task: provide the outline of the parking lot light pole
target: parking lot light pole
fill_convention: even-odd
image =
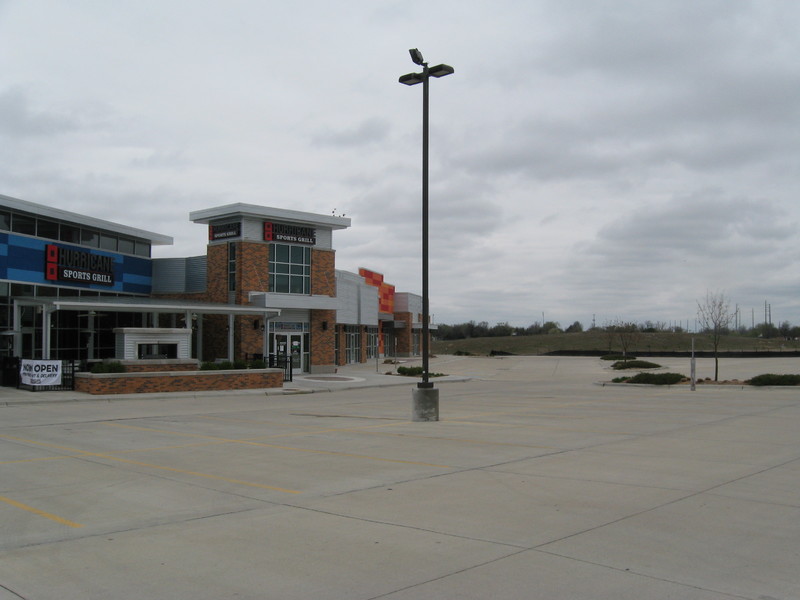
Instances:
[[[438,78],[454,73],[454,68],[443,63],[430,68],[418,49],[410,49],[409,52],[414,63],[422,67],[422,73],[410,73],[400,77],[399,82],[410,86],[423,83],[422,196],[422,342],[422,380],[412,392],[413,404],[412,420],[417,421],[439,421],[438,391],[429,379],[430,334],[429,321],[429,202],[428,192],[429,184],[429,83],[430,76]]]

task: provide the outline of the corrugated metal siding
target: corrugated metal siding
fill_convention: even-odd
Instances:
[[[153,283],[152,288],[154,293],[182,293],[185,291],[186,275],[186,258],[164,258],[152,260],[153,270]]]
[[[198,257],[153,259],[153,267],[153,293],[186,293],[201,292],[206,290],[206,270],[207,256],[199,256]]]
[[[336,292],[339,305],[336,312],[336,321],[340,324],[359,324],[358,298],[358,288],[357,283],[349,278],[342,277],[337,273],[337,280]]]
[[[206,291],[207,287],[207,255],[186,258],[186,271],[185,292],[189,293],[202,292]]]
[[[361,299],[360,303],[361,309],[360,324],[373,326],[377,326],[379,319],[378,289],[365,283],[360,287]]]

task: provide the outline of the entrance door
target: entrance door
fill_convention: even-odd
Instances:
[[[283,355],[288,353],[291,361],[293,374],[302,373],[303,369],[303,334],[299,333],[276,333],[274,337],[274,347],[273,352],[278,355]]]

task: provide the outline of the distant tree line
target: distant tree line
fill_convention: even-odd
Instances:
[[[580,333],[585,331],[581,323],[576,321],[564,329],[559,323],[554,321],[538,322],[526,327],[514,327],[503,321],[491,326],[485,321],[478,322],[471,321],[452,325],[440,324],[434,334],[438,340],[453,340],[484,337],[523,336],[565,333]],[[686,333],[683,327],[650,320],[639,323],[616,320],[589,329],[588,331],[603,332],[615,336],[639,333]],[[726,326],[720,328],[721,335],[738,335],[750,337],[796,339],[800,339],[800,326],[792,326],[787,320],[777,325],[770,323],[762,323],[750,328],[741,326],[737,329]],[[709,326],[701,328],[698,333],[714,333]]]

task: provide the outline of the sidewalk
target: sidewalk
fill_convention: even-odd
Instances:
[[[226,395],[247,396],[302,394],[329,392],[357,388],[376,388],[394,386],[412,386],[421,379],[402,376],[396,374],[396,366],[416,366],[422,363],[420,358],[400,359],[397,364],[384,363],[382,358],[378,364],[374,362],[341,366],[333,374],[303,374],[294,376],[293,381],[285,382],[282,388],[265,388],[226,391]],[[98,401],[107,402],[137,399],[154,399],[208,396],[219,396],[220,391],[131,394],[95,395],[72,391],[51,391],[37,392],[7,387],[0,387],[0,405],[10,405],[61,402],[85,402]],[[436,382],[457,381],[464,381],[470,378],[456,375],[436,378]]]

